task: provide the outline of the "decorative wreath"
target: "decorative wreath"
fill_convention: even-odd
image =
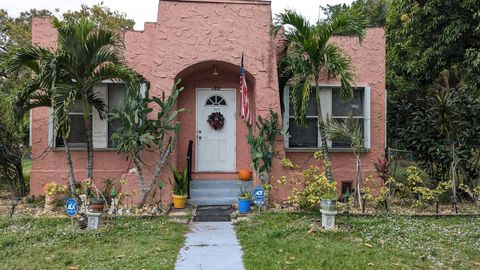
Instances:
[[[223,115],[219,112],[212,112],[214,113],[210,114],[207,121],[211,127],[215,129],[215,130],[222,129],[224,125],[225,119]]]

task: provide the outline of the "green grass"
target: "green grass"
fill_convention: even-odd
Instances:
[[[100,229],[93,231],[72,230],[69,226],[70,220],[66,218],[42,218],[16,217],[12,220],[2,214],[0,218],[0,269],[67,269],[73,266],[79,269],[173,269],[178,252],[184,241],[186,226],[174,223],[163,217],[150,219],[130,217],[111,220]]]
[[[343,229],[328,232],[320,229],[321,224],[319,214],[303,213],[269,213],[254,217],[251,221],[242,221],[235,227],[244,251],[244,260],[247,269],[434,269],[480,269],[480,219],[471,217],[433,218],[421,218],[394,216],[372,217],[358,217],[350,218],[354,228],[350,231]],[[340,217],[336,223],[346,223],[345,217]]]

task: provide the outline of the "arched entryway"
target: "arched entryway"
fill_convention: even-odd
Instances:
[[[186,165],[186,157],[188,149],[188,141],[193,140],[192,179],[237,179],[237,171],[250,165],[251,160],[246,139],[247,127],[239,116],[241,101],[239,89],[240,83],[240,66],[221,61],[205,61],[190,66],[178,73],[177,78],[182,80],[181,86],[185,88],[180,95],[178,102],[178,107],[188,109],[178,117],[182,127],[179,134],[178,147],[178,167],[183,169]],[[253,114],[254,102],[253,93],[255,86],[254,76],[247,72],[247,81],[251,110]],[[208,119],[223,119],[223,125],[219,126],[208,122]]]

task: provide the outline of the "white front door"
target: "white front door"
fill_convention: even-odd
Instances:
[[[197,140],[196,163],[196,168],[198,172],[234,172],[236,156],[235,150],[236,144],[236,122],[235,111],[236,106],[235,99],[236,89],[223,89],[219,90],[203,89],[197,89],[196,100],[196,136]],[[208,122],[209,116],[215,113],[220,113],[224,118],[224,125],[216,129]]]

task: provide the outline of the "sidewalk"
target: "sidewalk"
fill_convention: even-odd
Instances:
[[[201,223],[193,223],[190,227],[190,231],[187,235],[186,242],[184,246],[181,250],[176,263],[175,270],[244,270],[242,258],[243,254],[241,247],[238,241],[231,222],[203,222]]]

